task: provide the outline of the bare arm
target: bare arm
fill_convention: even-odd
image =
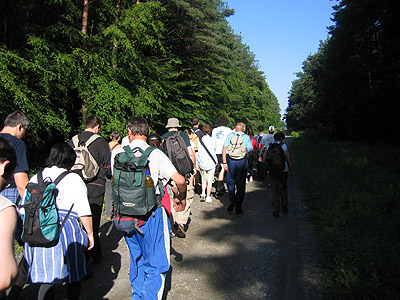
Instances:
[[[186,193],[187,187],[185,178],[177,172],[176,172],[171,176],[171,180],[173,180],[177,189],[178,189],[178,193],[176,194],[174,193],[175,210],[178,211],[183,211],[186,205]]]
[[[228,170],[227,160],[226,149],[228,149],[224,146],[223,145],[222,152],[222,159],[223,167],[227,172]]]
[[[0,291],[7,289],[11,285],[13,280],[18,274],[18,269],[16,261],[14,255],[14,232],[16,225],[16,209],[12,206],[6,208],[0,212],[0,271]]]
[[[90,250],[92,249],[94,245],[93,226],[92,217],[90,216],[81,216],[80,219],[85,229],[88,236],[88,250]]]
[[[23,198],[26,186],[27,185],[29,181],[28,174],[25,172],[14,173],[14,178],[20,197]]]
[[[188,146],[187,149],[190,157],[193,163],[194,168],[193,173],[194,171],[193,175],[195,175],[197,171],[196,170],[196,160],[195,151],[194,151],[192,146]]]
[[[287,148],[286,153],[286,158],[288,165],[290,173],[290,176],[293,177],[294,177],[294,172],[292,163],[290,155],[289,148]]]

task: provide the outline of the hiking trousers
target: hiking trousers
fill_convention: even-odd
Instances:
[[[283,207],[287,207],[288,205],[287,180],[288,182],[288,172],[276,172],[270,171],[268,172],[269,176],[269,181],[271,190],[272,198],[272,205],[275,213],[276,212],[280,212],[280,208]]]
[[[160,207],[154,212],[154,216],[150,216],[146,223],[141,227],[143,234],[135,230],[133,234],[124,236],[129,250],[130,260],[129,278],[132,288],[132,300],[155,300],[162,299],[165,283],[166,272],[170,269],[170,225],[164,208]]]
[[[248,161],[246,157],[242,159],[238,160],[231,159],[228,155],[227,160],[228,170],[227,175],[226,182],[228,189],[228,195],[231,203],[239,204],[240,205],[243,203],[245,194],[246,180],[247,175]]]
[[[174,222],[175,222],[183,226],[185,226],[188,222],[188,220],[190,216],[191,209],[191,205],[193,201],[194,195],[194,187],[192,181],[189,180],[188,184],[187,185],[187,190],[186,205],[184,210],[179,212],[175,211],[173,207],[174,203],[174,196],[171,197],[172,205],[171,211]]]

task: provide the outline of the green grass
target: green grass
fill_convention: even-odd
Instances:
[[[315,136],[305,134],[294,140],[292,147],[296,171],[300,176],[303,196],[309,207],[312,220],[323,256],[322,266],[326,273],[327,284],[333,299],[400,299],[400,182],[399,175],[400,165],[399,161],[400,149],[384,145],[368,145],[352,142],[337,142]]]

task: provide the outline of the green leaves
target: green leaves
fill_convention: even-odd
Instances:
[[[11,111],[19,109],[25,112],[32,121],[32,129],[27,136],[29,148],[49,146],[57,141],[65,140],[82,129],[86,117],[96,113],[102,120],[102,133],[105,138],[114,130],[125,131],[124,124],[126,119],[133,114],[144,115],[154,131],[162,134],[168,117],[178,117],[183,125],[190,126],[193,116],[200,116],[201,122],[213,125],[217,116],[226,114],[232,122],[242,120],[253,126],[271,124],[278,125],[280,120],[278,101],[269,88],[262,73],[258,70],[254,55],[247,46],[242,43],[241,37],[233,33],[225,19],[234,12],[221,0],[163,0],[159,1],[105,0],[90,2],[87,35],[82,36],[82,1],[70,0],[30,1],[28,6],[23,0],[5,3],[4,13],[0,16],[2,24],[6,24],[6,33],[0,47],[0,95],[3,102],[1,115],[5,116]]]

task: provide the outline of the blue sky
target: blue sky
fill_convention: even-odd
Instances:
[[[292,81],[296,79],[295,73],[302,71],[302,64],[309,54],[313,54],[317,51],[321,40],[326,40],[328,32],[327,26],[333,25],[331,19],[333,11],[332,6],[338,2],[329,0],[225,0],[230,8],[235,9],[235,15],[227,19],[234,32],[241,35],[244,43],[248,45],[258,61],[259,69],[265,73],[267,83],[278,99],[282,116],[288,104],[288,93],[291,89]]]

